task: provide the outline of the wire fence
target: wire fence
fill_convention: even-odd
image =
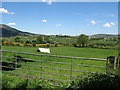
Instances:
[[[106,71],[106,66],[90,65],[83,64],[82,65],[81,60],[85,60],[87,63],[88,59],[90,63],[90,61],[95,61],[92,64],[97,61],[104,62],[105,64],[106,59],[90,58],[73,57],[63,56],[53,55],[37,54],[21,52],[10,51],[2,50],[0,51],[3,52],[2,59],[1,64],[2,62],[2,66],[3,72],[5,72],[17,75],[27,76],[27,77],[43,79],[48,80],[52,82],[53,82],[52,86],[57,86],[62,87],[62,85],[60,84],[56,85],[55,82],[69,82],[69,84],[72,80],[77,79],[83,78],[85,77],[84,74],[96,74],[99,70],[103,71],[102,70]],[[31,54],[34,58],[34,56],[38,56],[37,61],[36,59],[32,59],[26,58],[17,57],[18,54],[20,56],[25,55],[29,55],[30,58]],[[4,52],[7,53],[9,54],[4,54]],[[14,56],[12,56],[13,54],[14,52]],[[60,61],[58,60],[59,58],[60,60]],[[50,59],[51,58],[53,59]],[[36,73],[38,74],[35,74]]]

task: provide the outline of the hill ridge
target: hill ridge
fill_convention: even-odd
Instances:
[[[6,37],[19,36],[23,36],[36,35],[43,35],[41,34],[37,34],[28,32],[24,32],[9,26],[4,24],[0,24],[0,31],[2,34],[2,36],[0,36],[1,37]],[[91,35],[88,37],[95,38],[93,37],[98,38],[115,38],[113,37],[117,38],[117,35],[111,34],[93,34],[95,35]]]
[[[21,31],[17,29],[16,29],[4,24],[0,24],[0,32],[2,32],[2,37],[6,37],[17,36],[24,36],[31,35],[35,35],[37,34],[26,32]]]

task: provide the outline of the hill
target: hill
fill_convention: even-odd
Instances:
[[[21,31],[11,27],[7,25],[1,24],[0,25],[0,32],[2,33],[2,37],[6,37],[19,36],[25,36],[36,35],[40,35],[42,34],[37,34],[26,32]],[[109,34],[94,34],[96,35],[92,35],[89,37],[94,38],[92,37],[99,38],[115,38],[113,37],[117,38],[117,35]],[[60,38],[60,37],[63,38],[67,38],[71,36],[63,35],[64,36],[59,35],[55,35],[56,37],[57,39],[57,37]],[[51,37],[54,37],[54,35],[51,35]],[[47,36],[48,36],[48,35],[47,34]],[[1,36],[0,35],[0,37],[1,37]],[[76,37],[76,36],[75,35],[75,37]]]
[[[89,37],[94,38],[92,37],[99,38],[117,38],[117,35],[109,34],[94,34],[96,35],[92,35]]]
[[[35,35],[35,34],[27,32],[23,32],[21,31],[6,25],[2,24],[0,24],[0,32],[2,33],[2,37],[6,37],[17,36],[24,36],[31,35]]]

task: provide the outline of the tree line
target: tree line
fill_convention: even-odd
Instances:
[[[22,36],[10,37],[13,39],[7,38],[8,39],[3,38],[2,41],[2,42],[7,41],[18,43],[23,43],[27,45],[28,44],[33,44],[31,45],[36,46],[36,44],[53,44],[58,45],[56,44],[67,46],[82,47],[88,47],[88,46],[92,47],[96,47],[100,46],[98,47],[104,46],[104,47],[108,46],[112,46],[112,47],[116,46],[118,42],[117,38],[102,38],[104,37],[96,38],[94,37],[92,38],[84,34],[80,34],[79,36],[75,36],[59,35],[50,35],[52,36],[44,35],[40,35],[28,37],[20,37]]]

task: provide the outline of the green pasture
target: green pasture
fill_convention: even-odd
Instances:
[[[30,59],[37,60],[39,61],[31,62],[18,61],[17,64],[22,66],[19,67],[18,67],[19,69],[14,70],[10,70],[6,72],[12,72],[24,74],[27,74],[35,76],[39,78],[40,77],[55,79],[59,79],[67,81],[69,81],[75,79],[70,77],[72,74],[72,76],[81,77],[85,77],[87,74],[83,72],[71,72],[71,68],[73,70],[85,71],[88,72],[92,72],[97,73],[95,72],[101,73],[105,73],[106,71],[106,69],[104,68],[92,67],[82,66],[72,65],[72,68],[71,65],[71,61],[73,65],[74,64],[89,65],[97,66],[101,66],[105,67],[106,65],[106,61],[101,61],[89,60],[73,59],[61,58],[55,57],[39,56],[27,55],[23,54],[19,54],[3,52],[3,56],[9,56],[11,57],[20,56],[25,59]],[[67,47],[50,47],[51,52],[50,55],[58,55],[63,56],[80,57],[95,58],[106,59],[107,57],[108,56],[117,56],[118,52],[117,50],[109,49],[103,49],[89,48],[85,48]],[[37,51],[38,47],[28,47],[10,46],[2,46],[3,51],[4,50],[20,52],[33,53],[40,54],[42,53],[38,52]],[[2,58],[3,61],[12,62],[16,60],[14,59],[6,58]],[[59,82],[52,80],[47,80],[55,84],[63,85],[63,82]],[[68,63],[70,64],[64,64],[50,63],[51,62]],[[66,69],[70,70],[70,71],[64,70],[53,69],[53,68],[57,68]],[[62,75],[67,75],[66,77],[64,76],[59,76]],[[40,68],[40,66],[43,66],[43,68]],[[47,72],[45,73],[39,73],[41,72]],[[53,75],[55,74],[59,74],[60,75]],[[41,54],[46,54],[47,53],[43,53]],[[47,61],[49,61],[49,64],[48,62],[44,62]],[[20,70],[20,69],[24,69],[25,70]],[[29,66],[29,65],[33,65],[33,66]],[[35,66],[39,66],[37,67],[33,67]],[[48,67],[52,67],[52,68],[48,68]],[[50,74],[50,73],[54,73],[54,74]],[[21,74],[20,77],[22,76]],[[42,63],[41,61],[42,59]],[[27,65],[24,65],[25,64]],[[36,71],[38,72],[35,72]]]
[[[80,57],[95,58],[106,58],[108,56],[117,56],[118,54],[118,50],[110,49],[104,49],[90,48],[83,48],[69,47],[50,47],[50,51],[51,51],[50,55],[56,55],[65,56]],[[40,52],[37,52],[37,49],[40,47],[27,47],[13,46],[2,46],[3,51],[4,50],[13,51],[19,52],[34,53],[41,54]],[[45,53],[41,53],[43,54]]]

